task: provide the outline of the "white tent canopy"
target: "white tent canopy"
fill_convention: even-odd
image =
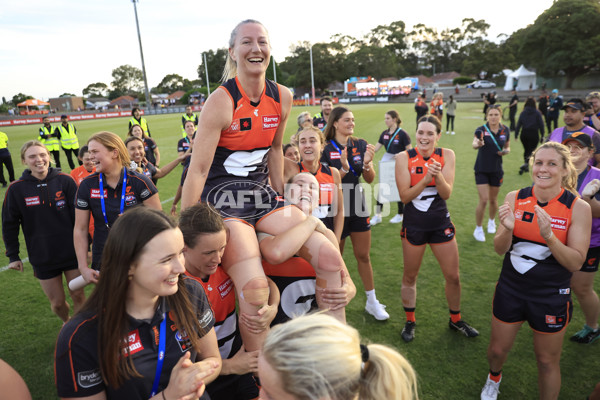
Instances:
[[[503,90],[509,91],[515,88],[522,91],[529,90],[530,88],[534,90],[537,89],[536,80],[536,73],[528,70],[522,64],[518,69],[514,71],[506,70],[503,71],[507,77],[505,85]]]

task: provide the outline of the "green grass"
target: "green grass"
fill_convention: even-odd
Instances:
[[[401,340],[400,333],[405,319],[400,297],[400,285],[402,273],[402,250],[399,235],[400,226],[387,223],[391,215],[373,229],[371,255],[378,298],[386,305],[391,317],[389,321],[379,322],[364,312],[365,297],[357,272],[350,241],[346,244],[345,259],[359,290],[356,297],[347,308],[347,322],[359,329],[365,340],[393,345],[411,361],[419,376],[421,399],[477,399],[487,372],[486,349],[489,342],[492,294],[500,271],[502,258],[493,251],[492,238],[489,234],[485,243],[476,242],[472,236],[477,195],[472,170],[476,153],[470,146],[474,129],[482,123],[482,103],[459,103],[456,120],[456,136],[442,134],[440,146],[452,148],[457,154],[456,179],[453,193],[448,205],[456,228],[461,264],[462,298],[462,315],[482,333],[478,338],[468,339],[448,329],[448,312],[444,294],[444,280],[438,265],[430,250],[426,252],[419,276],[417,304],[417,337],[409,345]],[[61,324],[49,309],[49,304],[32,274],[30,265],[26,263],[26,272],[22,274],[12,271],[0,272],[0,356],[16,368],[25,379],[35,399],[55,399],[53,360],[54,343]],[[505,365],[500,399],[531,399],[537,397],[537,370],[533,350],[531,329],[525,324],[521,330]],[[597,354],[599,342],[587,347],[565,340],[562,357],[562,382],[561,399],[584,399],[590,392],[599,379],[600,359]],[[374,144],[385,127],[383,121],[385,112],[392,108],[397,110],[404,121],[403,126],[414,140],[415,116],[412,104],[378,105],[352,105],[356,121],[356,135]],[[160,149],[163,165],[176,157],[176,144],[180,136],[180,115],[148,116],[148,122]],[[505,178],[499,197],[501,201],[508,191],[529,185],[530,177],[516,173],[522,162],[522,143],[513,141],[511,154],[504,158]],[[108,130],[125,137],[128,117],[76,123],[81,142],[98,130]],[[37,137],[38,125],[2,128],[9,136],[17,177],[23,169],[19,162],[19,147],[24,141]],[[173,173],[158,182],[159,192],[165,211],[169,210],[180,177],[180,168],[176,168]],[[295,107],[292,112],[286,131],[286,139],[297,130],[296,117],[303,110],[317,111],[317,107]],[[567,330],[567,339],[585,323],[576,301],[574,317]],[[596,277],[596,288],[600,287],[600,278]],[[383,155],[381,150],[376,156],[376,162]],[[62,165],[69,167],[63,154]]]

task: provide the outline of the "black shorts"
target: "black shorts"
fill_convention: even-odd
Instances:
[[[548,299],[540,299],[541,301],[537,301],[527,300],[514,295],[505,290],[498,284],[495,291],[493,302],[493,316],[498,320],[505,323],[520,323],[527,321],[533,330],[542,333],[556,333],[561,331],[567,326],[571,319],[573,308],[570,294],[554,296]]]
[[[435,230],[425,231],[416,230],[404,227],[404,225],[401,231],[401,237],[406,239],[411,245],[418,246],[424,245],[428,243],[431,244],[439,244],[449,242],[455,237],[455,227],[451,222],[449,225],[443,228]]]
[[[206,392],[210,395],[211,399],[226,400],[249,400],[258,398],[259,394],[259,389],[256,382],[251,373],[248,373],[243,375],[222,375],[206,387]]]
[[[592,247],[594,248],[589,248],[586,257],[586,259],[580,270],[582,272],[594,272],[598,271],[599,261],[600,263],[600,247]]]
[[[51,269],[43,267],[42,269],[32,265],[35,277],[40,280],[46,280],[54,278],[61,275],[65,271],[77,269],[77,264],[73,264],[65,267],[58,267]]]
[[[477,185],[483,184],[487,184],[491,186],[500,187],[503,181],[503,171],[499,171],[495,172],[475,172],[475,181]]]
[[[344,218],[344,223],[343,230],[341,235],[341,239],[344,239],[354,232],[363,232],[370,231],[371,227],[370,226],[370,217],[348,216]]]

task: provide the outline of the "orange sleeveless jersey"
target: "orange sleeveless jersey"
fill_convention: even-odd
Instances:
[[[430,160],[434,160],[440,163],[443,167],[445,164],[442,148],[435,148],[434,151],[430,157],[426,159],[420,154],[416,148],[407,150],[408,160],[408,166],[411,178],[411,187],[414,186],[423,179],[427,172]],[[428,186],[435,186],[435,178],[427,185]]]

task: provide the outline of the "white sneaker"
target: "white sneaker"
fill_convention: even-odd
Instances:
[[[495,234],[496,232],[496,227],[495,220],[490,220],[488,221],[487,232],[491,234]]]
[[[451,135],[455,135],[455,131],[453,131],[452,130]]]
[[[446,131],[446,134],[450,134],[450,132],[448,131]]]
[[[382,217],[378,215],[376,215],[371,218],[370,223],[371,226],[374,226],[382,222]]]
[[[488,377],[484,387],[483,387],[480,398],[482,400],[496,400],[498,396],[499,392],[499,388],[500,382],[497,383],[491,380],[488,374]]]
[[[366,312],[370,314],[376,319],[381,321],[389,319],[389,315],[385,310],[386,306],[382,304],[377,300],[376,300],[372,302],[367,301],[365,308]]]
[[[403,214],[397,214],[392,218],[391,218],[389,222],[395,224],[399,223],[403,221]]]
[[[485,242],[485,234],[482,227],[478,225],[474,231],[473,235],[476,240],[480,242]]]

